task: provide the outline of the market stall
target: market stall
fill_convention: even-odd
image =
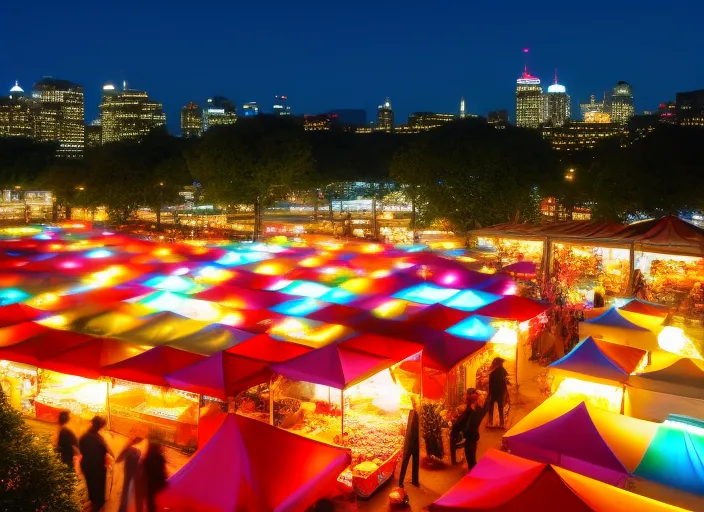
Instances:
[[[493,510],[544,510],[549,503],[549,510],[583,512],[598,510],[614,510],[614,503],[621,510],[645,510],[655,512],[678,511],[682,509],[632,493],[559,467],[532,461],[492,449],[486,453],[473,470],[432,505],[431,511],[458,511]]]
[[[611,308],[598,317],[584,321],[579,324],[579,337],[582,339],[590,336],[596,339],[603,339],[612,343],[624,345],[651,352],[658,351],[659,347],[656,333],[645,327],[639,325],[626,318],[615,308]]]
[[[588,337],[581,342],[567,355],[550,365],[551,391],[555,396],[576,400],[582,400],[591,405],[617,413],[622,412],[623,404],[624,387],[631,373],[644,368],[647,361],[646,352],[636,348],[614,344]]]
[[[636,374],[629,377],[624,400],[624,414],[645,420],[661,422],[667,419],[670,414],[680,414],[704,420],[704,362],[697,360],[682,358],[666,367],[643,373]]]
[[[421,392],[418,374],[403,370],[403,360],[391,359],[345,346],[345,342],[338,342],[320,348],[283,363],[272,365],[272,369],[278,376],[272,384],[274,426],[328,443],[350,448],[352,452],[352,465],[340,478],[343,483],[354,489],[360,496],[367,497],[392,476],[403,444],[409,410],[413,407],[412,397],[418,404]],[[420,353],[414,355],[406,354],[405,361],[420,361]]]
[[[35,416],[34,400],[38,392],[39,377],[36,366],[34,366],[11,362],[6,360],[0,360],[0,387],[7,398],[12,407],[26,415],[33,417]]]
[[[337,477],[350,463],[350,456],[345,450],[304,438],[238,415],[228,414],[208,442],[177,472],[169,479],[166,489],[159,496],[159,504],[169,510],[199,512],[228,512],[238,510],[257,512],[279,511],[284,512],[297,512],[307,510],[319,499],[334,495]]]

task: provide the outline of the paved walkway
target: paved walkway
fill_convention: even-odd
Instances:
[[[463,477],[466,473],[466,464],[436,470],[420,469],[420,489],[408,484],[404,488],[409,496],[410,511],[415,512],[423,511]],[[535,377],[544,369],[532,363],[526,367],[526,380],[520,387],[520,403],[516,404],[513,396],[510,416],[506,425],[508,429],[537,406],[542,400]],[[397,484],[398,466],[397,474],[368,500],[360,500],[351,503],[337,502],[335,509],[343,512],[354,511],[369,512],[389,509],[388,495]],[[104,512],[117,512],[121,500],[123,464],[115,464],[112,468],[112,486],[108,477],[109,500]],[[500,448],[504,431],[482,428],[478,449],[478,458],[491,448]],[[47,423],[30,419],[26,421],[37,435],[52,444],[57,426]],[[168,472],[172,474],[182,467],[188,459],[188,455],[170,448],[165,448]],[[128,442],[125,436],[107,432],[106,439],[116,456]],[[82,434],[81,426],[76,427],[72,426],[78,435]]]

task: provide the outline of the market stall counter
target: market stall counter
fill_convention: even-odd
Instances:
[[[415,403],[419,402],[421,386],[417,373],[405,371],[401,363],[414,360],[420,362],[420,353],[413,354],[401,361],[356,350],[345,346],[345,342],[339,342],[321,348],[285,362],[273,365],[272,369],[277,375],[271,386],[273,402],[273,421],[275,426],[331,444],[350,448],[352,455],[352,465],[338,478],[342,489],[354,490],[360,497],[367,498],[392,477],[404,443],[409,412]]]

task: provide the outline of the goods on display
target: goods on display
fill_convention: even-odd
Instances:
[[[641,252],[637,252],[635,258],[635,268],[642,271],[647,287],[645,292],[647,300],[667,305],[690,318],[704,318],[704,290],[702,286],[704,282],[704,259],[695,257],[667,255]]]
[[[51,371],[39,370],[39,392],[35,399],[36,418],[54,422],[61,410],[69,410],[72,415],[88,421],[96,415],[106,416],[107,412],[108,381],[88,379]]]
[[[34,400],[38,391],[39,376],[36,367],[5,361],[0,361],[0,386],[3,392],[8,399],[11,406],[24,414],[35,416]]]

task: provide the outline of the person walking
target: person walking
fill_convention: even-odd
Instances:
[[[143,511],[142,504],[146,502],[146,508],[147,512],[157,512],[157,495],[166,488],[168,475],[166,469],[166,461],[161,444],[150,439],[146,454],[140,465],[139,472],[139,483],[140,490],[138,498],[138,511]]]
[[[59,411],[58,420],[59,429],[56,447],[56,451],[63,463],[67,465],[70,470],[75,471],[74,461],[74,457],[80,454],[77,437],[67,426],[70,420],[70,412],[66,410]]]
[[[85,479],[89,498],[91,502],[92,512],[98,512],[104,507],[106,500],[107,456],[114,457],[113,453],[100,432],[106,425],[106,421],[101,416],[95,416],[91,421],[91,426],[87,433],[82,436],[78,443],[81,455],[81,460],[80,467]]]
[[[141,455],[141,451],[135,446],[143,441],[141,437],[134,437],[128,441],[126,446],[118,456],[116,460],[117,463],[124,462],[122,494],[119,512],[128,512],[130,497],[135,493],[132,492],[132,485],[137,475]],[[134,500],[137,501],[135,496]]]
[[[489,395],[488,402],[489,424],[493,425],[494,404],[497,404],[499,409],[499,428],[504,428],[504,408],[508,395],[508,373],[503,366],[504,359],[496,356],[492,362],[489,378]]]
[[[416,398],[411,396],[412,408],[409,413],[404,443],[402,463],[399,475],[399,487],[403,487],[406,473],[409,462],[412,457],[412,465],[412,477],[411,482],[413,486],[420,487],[419,481],[420,437]]]
[[[466,402],[467,406],[464,412],[453,425],[451,431],[452,439],[457,439],[461,432],[465,438],[464,450],[469,472],[477,463],[476,457],[477,445],[480,437],[479,433],[479,429],[486,413],[487,404],[481,405],[479,402],[479,395],[475,388],[468,388],[467,393]]]

